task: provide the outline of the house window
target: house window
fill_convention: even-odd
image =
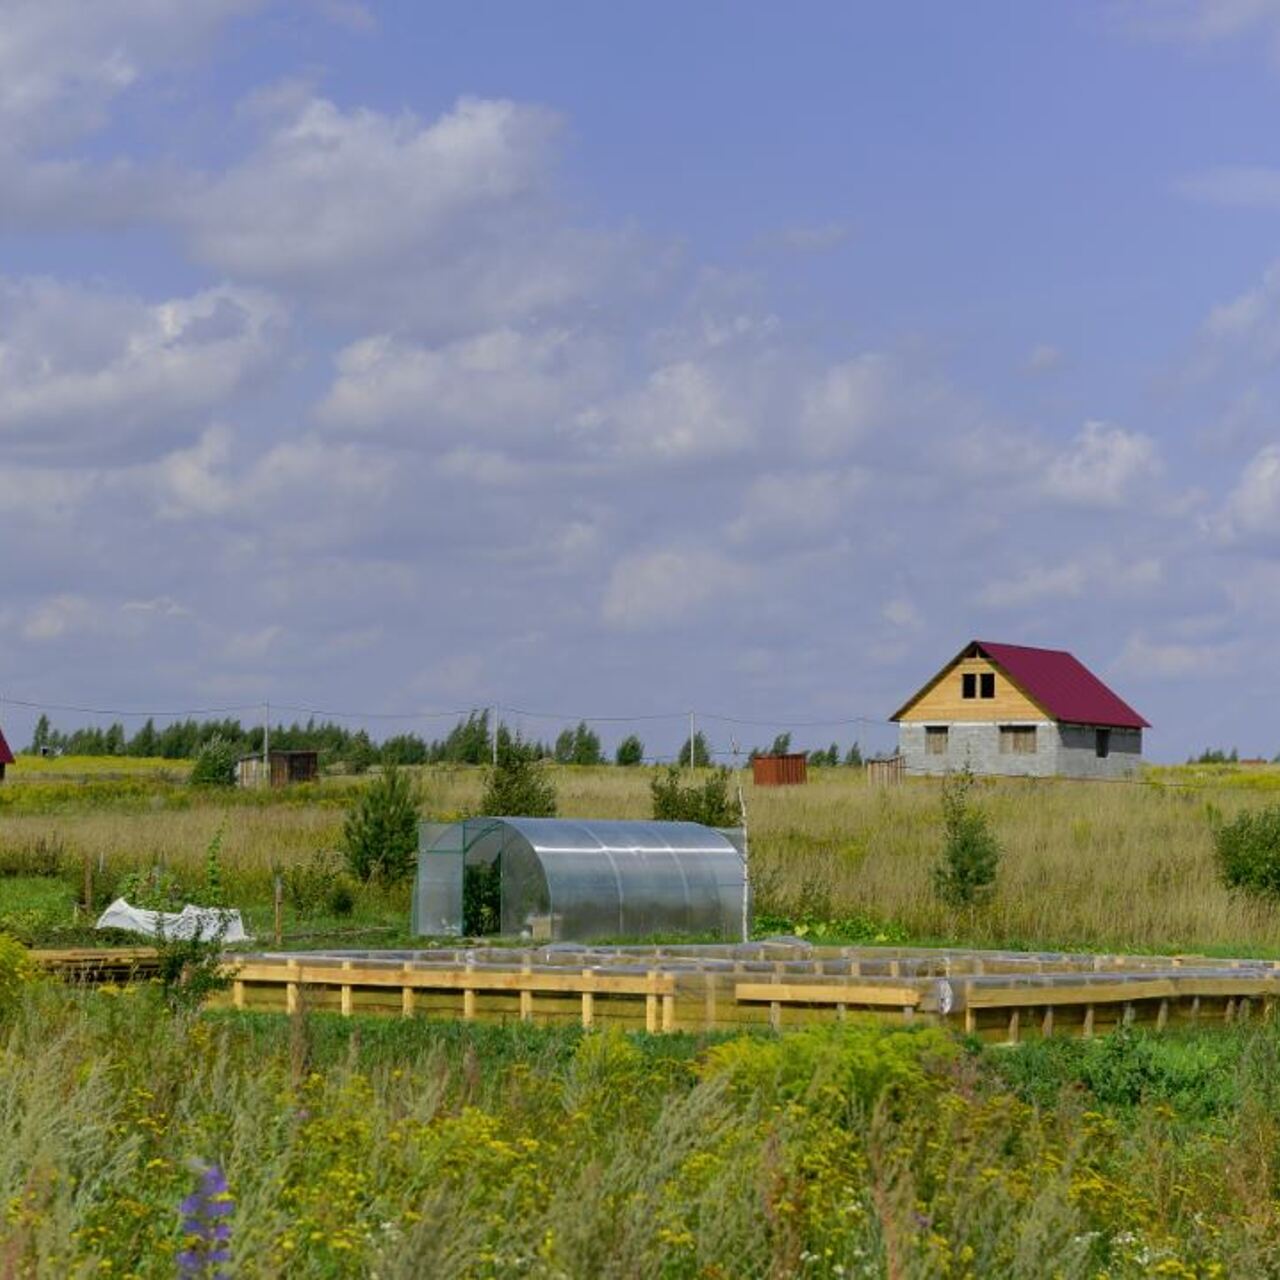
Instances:
[[[962,697],[965,699],[972,699],[976,697],[977,691],[977,674],[972,672],[962,673]]]
[[[980,694],[983,699],[990,699],[995,697],[995,674],[990,672],[981,673],[980,682]]]
[[[927,755],[945,755],[948,739],[948,728],[944,726],[927,726],[925,732],[925,749]]]
[[[1001,726],[999,732],[999,750],[1001,754],[1035,754],[1037,749],[1036,730],[1034,726]]]
[[[1111,732],[1110,728],[1098,728],[1095,732],[1095,749],[1097,758],[1104,759],[1109,757]]]

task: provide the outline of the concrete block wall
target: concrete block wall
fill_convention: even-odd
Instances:
[[[1025,754],[1000,752],[1000,724],[989,722],[954,722],[948,725],[947,750],[941,754],[926,753],[926,724],[917,722],[899,722],[899,748],[909,775],[939,776],[967,766],[978,775],[1051,777],[1110,778],[1131,776],[1141,763],[1141,731],[1112,729],[1109,755],[1105,759],[1097,757],[1095,730],[1088,726],[1060,725],[1052,721],[1035,721],[1037,752]]]

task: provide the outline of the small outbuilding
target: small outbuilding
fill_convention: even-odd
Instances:
[[[281,788],[292,784],[314,781],[319,775],[317,750],[270,750],[269,761],[264,760],[261,753],[243,756],[237,765],[237,783],[243,787],[255,787],[267,785],[273,788]]]
[[[15,763],[15,758],[5,738],[2,730],[0,730],[0,783],[4,780],[7,766]]]
[[[940,774],[967,766],[977,774],[1111,778],[1132,775],[1141,764],[1142,732],[1149,723],[1068,651],[973,640],[890,717],[899,724],[899,753],[909,774]]]
[[[799,785],[807,783],[807,756],[803,753],[789,753],[785,754],[763,754],[752,757],[753,783],[757,786],[774,786]]]
[[[412,922],[413,933],[425,936],[458,936],[466,932],[494,932],[541,941],[639,938],[672,933],[739,939],[750,905],[741,834],[737,829],[715,829],[689,822],[635,821],[505,817],[477,817],[454,823],[421,823]]]

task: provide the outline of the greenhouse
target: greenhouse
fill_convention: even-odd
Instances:
[[[740,938],[749,909],[747,879],[740,831],[683,822],[478,817],[454,823],[421,823],[412,931],[423,936],[499,933],[534,940],[632,938],[674,933]]]

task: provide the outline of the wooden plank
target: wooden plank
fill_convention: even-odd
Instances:
[[[654,971],[651,977],[636,975],[612,975],[593,972],[588,979],[577,973],[530,973],[475,970],[367,969],[305,964],[294,967],[297,981],[305,985],[340,985],[347,982],[356,987],[400,987],[408,985],[420,990],[446,990],[559,992],[579,994],[586,988],[597,994],[627,994],[641,996],[653,990],[659,995],[675,993],[675,976]],[[287,980],[285,966],[253,963],[242,966],[237,970],[242,980],[263,983],[279,983]]]
[[[884,1006],[918,1006],[924,997],[920,991],[911,987],[891,985],[875,986],[867,983],[835,985],[826,983],[809,985],[790,983],[736,983],[734,989],[735,999],[742,1002],[830,1005],[838,1004]]]

